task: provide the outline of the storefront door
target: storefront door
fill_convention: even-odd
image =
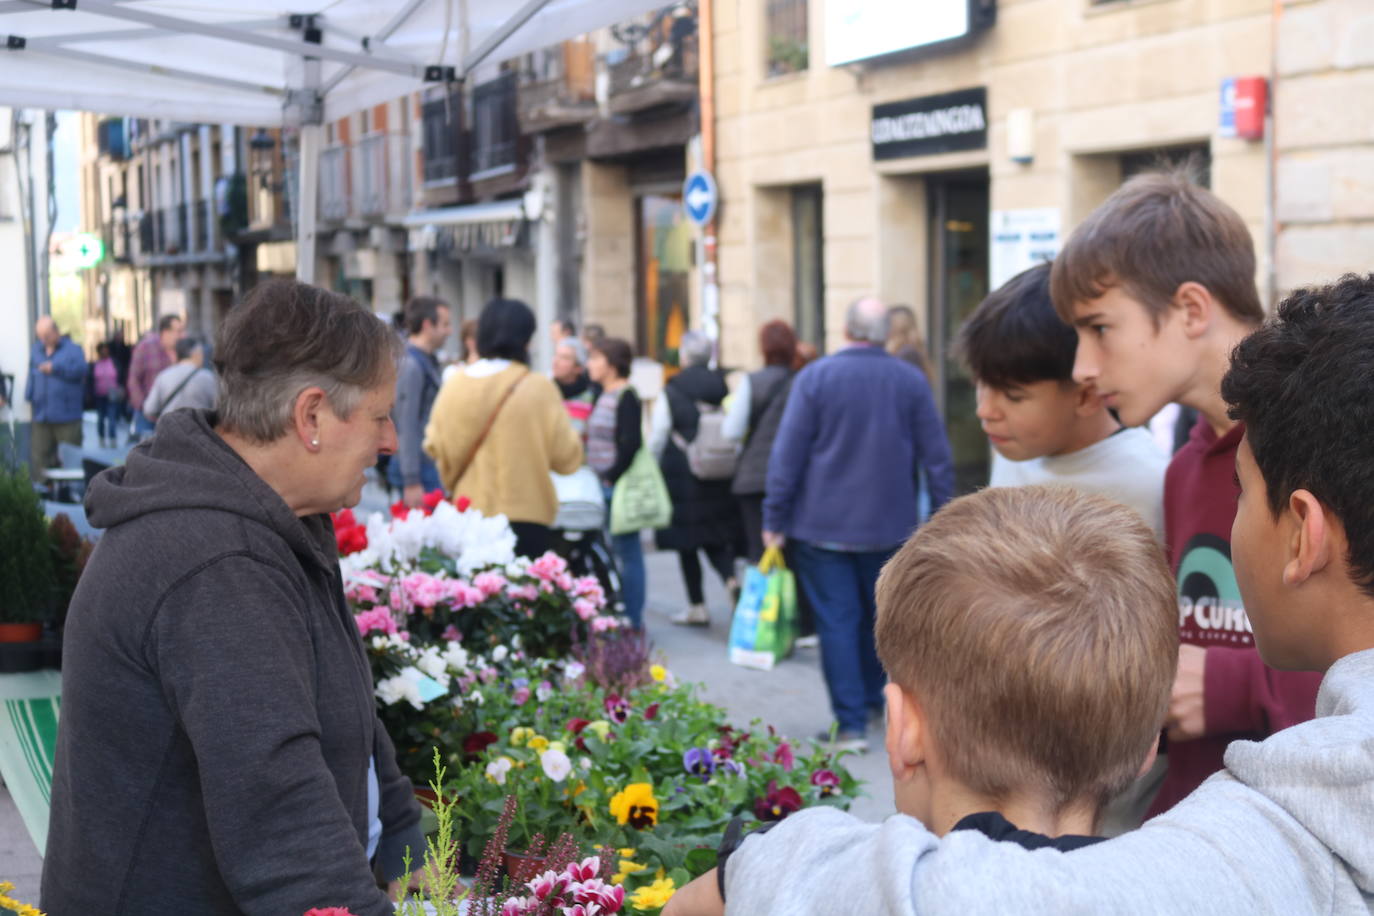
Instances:
[[[692,261],[693,230],[683,211],[681,195],[676,193],[646,193],[636,197],[637,245],[637,353],[675,367],[682,334],[688,329],[688,279]]]
[[[986,174],[957,175],[929,177],[927,187],[930,221],[930,264],[929,323],[937,399],[944,416],[954,460],[957,493],[968,493],[987,484],[989,469],[989,445],[977,418],[973,383],[954,351],[953,343],[961,323],[988,293],[989,239],[989,186]]]

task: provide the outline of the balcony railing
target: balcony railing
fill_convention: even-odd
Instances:
[[[351,207],[351,196],[349,158],[349,147],[341,145],[337,145],[321,151],[319,165],[320,169],[319,216],[324,221],[337,222],[349,218]]]
[[[766,23],[768,40],[767,53],[767,76],[773,77],[806,70],[809,65],[808,19],[808,0],[766,0]]]
[[[459,169],[458,140],[463,122],[465,101],[461,92],[453,92],[449,96],[426,101],[422,108],[423,152],[423,179],[426,184],[452,182],[458,177]]]
[[[612,30],[629,47],[626,52],[606,55],[612,111],[617,111],[615,97],[633,94],[641,96],[636,107],[643,108],[691,97],[695,90],[697,74],[697,22],[695,8],[669,7],[649,16],[646,23],[628,23]],[[657,90],[645,93],[646,88]]]
[[[411,200],[411,157],[409,136],[403,132],[370,134],[362,139],[355,148],[356,199],[358,215],[367,218],[402,212],[410,208]]]
[[[210,241],[211,235],[209,221],[211,217],[210,209],[207,201],[203,199],[194,202],[192,206],[192,250],[199,252],[208,252],[210,248]]]
[[[130,220],[126,218],[117,218],[104,223],[103,230],[103,238],[106,250],[112,260],[118,263],[127,263],[131,257],[131,237]]]

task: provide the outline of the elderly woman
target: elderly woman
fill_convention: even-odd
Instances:
[[[684,334],[678,350],[683,369],[669,380],[652,411],[650,448],[658,458],[673,504],[672,524],[656,533],[658,549],[677,551],[689,602],[687,609],[669,619],[677,625],[709,626],[710,617],[704,603],[703,576],[698,552],[704,552],[732,596],[738,589],[733,567],[741,532],[736,500],[731,491],[731,480],[703,480],[693,475],[685,452],[679,443],[690,443],[697,437],[701,404],[719,408],[728,392],[722,373],[709,367],[713,344],[708,336],[695,331]]]
[[[392,329],[350,299],[292,281],[276,281],[256,288],[226,319],[216,360],[222,387],[218,414],[189,409],[165,415],[154,437],[91,483],[86,505],[92,525],[105,529],[70,607],[64,650],[63,705],[53,779],[50,828],[42,882],[42,907],[51,914],[128,913],[298,914],[319,905],[347,906],[356,915],[389,916],[393,906],[378,881],[398,878],[405,849],[421,853],[420,812],[377,715],[367,657],[342,592],[330,512],[358,504],[366,469],[397,446],[390,417],[400,348]]]
[[[555,345],[552,366],[552,376],[558,388],[574,428],[586,442],[588,419],[602,391],[601,386],[591,380],[587,369],[588,353],[586,346],[577,337],[563,337]]]
[[[487,515],[505,514],[517,537],[516,553],[536,558],[555,546],[550,527],[557,516],[557,496],[549,473],[571,474],[583,463],[582,440],[571,424],[558,389],[550,379],[529,370],[529,345],[535,330],[535,317],[527,305],[517,300],[495,299],[484,307],[477,330],[478,361],[463,368],[443,385],[432,408],[423,446],[437,463],[442,483],[450,493],[469,498],[474,506]]]

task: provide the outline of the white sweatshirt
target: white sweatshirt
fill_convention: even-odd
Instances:
[[[965,830],[938,839],[914,819],[899,814],[878,825],[864,823],[834,808],[818,807],[792,815],[767,834],[747,839],[731,857],[726,871],[727,914],[827,914],[974,916],[978,914],[1182,914],[1188,916],[1319,913],[1340,916],[1374,913],[1374,653],[1373,649],[1342,658],[1326,674],[1317,700],[1317,719],[1280,731],[1261,743],[1236,740],[1226,752],[1226,767],[1169,812],[1122,836],[1075,852],[1031,851]]]

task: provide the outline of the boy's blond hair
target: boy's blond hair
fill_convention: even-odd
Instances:
[[[954,777],[974,790],[998,800],[1026,791],[1042,797],[1057,811],[1084,800],[1099,806],[1124,789],[1135,778],[1163,723],[1178,657],[1177,598],[1161,544],[1136,512],[1108,499],[1062,487],[991,488],[950,502],[887,563],[877,584],[876,648],[890,678],[918,699],[928,717],[941,759]]]
[[[1140,173],[1126,182],[1076,228],[1055,261],[1051,276],[1051,295],[1057,312],[1066,323],[1074,324],[1074,304],[1098,298],[1110,287],[1119,285],[1144,306],[1157,326],[1181,283],[1199,282],[1238,321],[1258,325],[1265,317],[1255,285],[1256,262],[1251,234],[1236,211],[1210,191],[1194,182],[1185,170]]]

